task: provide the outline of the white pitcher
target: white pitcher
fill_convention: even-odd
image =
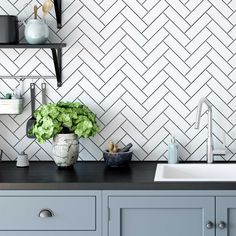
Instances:
[[[29,19],[27,23],[25,21],[23,22],[25,26],[25,30],[24,32],[26,41],[30,44],[44,44],[47,40],[49,36],[49,30],[48,26],[45,22],[44,20],[33,19]]]

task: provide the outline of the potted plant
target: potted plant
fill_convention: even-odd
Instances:
[[[67,167],[73,165],[77,161],[79,149],[78,141],[78,137],[87,138],[94,135],[98,132],[99,128],[96,121],[96,115],[90,111],[88,107],[77,102],[57,102],[59,103],[44,105],[37,109],[34,114],[36,121],[29,133],[35,136],[38,142],[42,144],[47,140],[53,138],[53,158],[56,164],[61,167]]]

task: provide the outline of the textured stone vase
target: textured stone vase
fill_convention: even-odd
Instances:
[[[75,134],[59,134],[55,136],[53,140],[53,158],[58,167],[68,167],[74,165],[78,158],[79,149],[78,136]]]

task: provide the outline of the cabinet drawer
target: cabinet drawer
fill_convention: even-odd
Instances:
[[[9,196],[0,197],[0,230],[55,230],[59,231],[61,230],[78,231],[96,231],[96,196],[26,196],[21,196],[17,197]],[[44,209],[50,209],[53,213],[53,217],[47,217],[43,218],[39,217],[39,212]],[[46,216],[43,213],[42,216]]]

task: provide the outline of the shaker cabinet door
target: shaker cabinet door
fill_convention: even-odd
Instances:
[[[216,236],[235,236],[236,234],[236,197],[217,197],[216,200]]]
[[[214,197],[147,197],[126,197],[128,196],[114,197],[111,196],[108,203],[109,207],[109,228],[108,230],[109,236],[129,236],[133,235],[138,236],[169,236],[173,235],[180,236],[215,236],[215,229],[214,225],[215,213],[215,202]]]

